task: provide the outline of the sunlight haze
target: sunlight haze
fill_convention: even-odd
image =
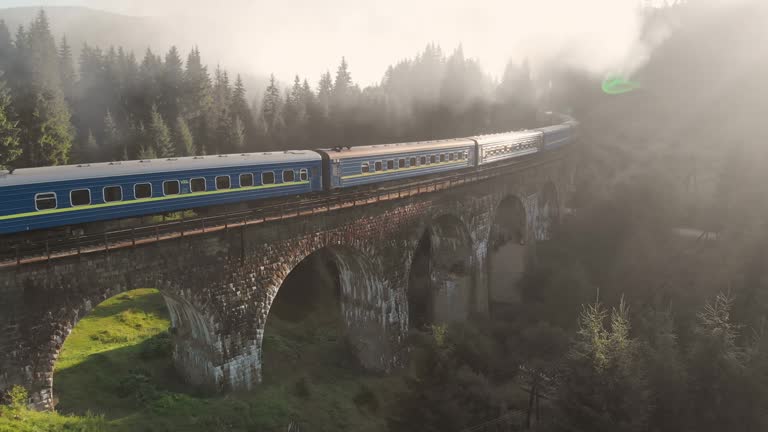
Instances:
[[[249,73],[260,74],[275,73],[280,80],[288,80],[297,73],[314,81],[324,70],[334,70],[338,63],[329,63],[329,59],[347,58],[355,81],[363,86],[379,82],[386,67],[398,60],[415,55],[417,50],[431,42],[438,43],[448,54],[461,44],[467,57],[477,58],[487,72],[496,77],[500,76],[507,60],[520,61],[525,58],[536,60],[555,58],[597,73],[634,68],[646,58],[647,48],[636,44],[640,28],[637,0],[592,0],[577,2],[566,0],[545,0],[533,3],[518,0],[448,1],[410,1],[366,2],[343,0],[322,4],[315,1],[274,2],[231,0],[212,6],[201,1],[170,0],[161,2],[145,0],[127,1],[79,0],[36,2],[12,1],[0,2],[4,6],[82,6],[126,15],[155,17],[164,21],[169,19],[174,42],[184,53],[195,43],[207,54],[207,63],[217,63]]]

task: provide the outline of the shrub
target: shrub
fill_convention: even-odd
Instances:
[[[379,400],[376,394],[372,391],[370,387],[362,383],[358,392],[353,398],[354,402],[358,408],[367,408],[374,412],[378,411],[379,405]]]
[[[172,345],[170,335],[168,332],[163,332],[151,338],[142,344],[139,354],[140,358],[147,360],[157,358],[161,358],[170,357],[172,350]]]
[[[12,408],[17,409],[26,407],[28,400],[28,393],[26,389],[22,386],[14,385],[8,392],[8,399]]]
[[[116,392],[118,396],[125,398],[131,397],[135,399],[138,404],[142,405],[146,405],[162,396],[163,393],[159,391],[150,381],[150,373],[143,369],[133,369],[124,377],[120,381],[117,387]]]
[[[311,389],[309,379],[306,377],[302,377],[295,383],[294,390],[294,394],[298,397],[304,399],[309,399],[311,396]]]

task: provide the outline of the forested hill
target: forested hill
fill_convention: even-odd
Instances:
[[[384,71],[381,84],[361,89],[353,80],[353,67],[343,59],[327,59],[331,70],[318,77],[294,77],[286,87],[273,77],[265,88],[248,91],[240,72],[209,65],[208,54],[196,47],[159,50],[154,46],[137,50],[114,44],[103,35],[119,32],[105,31],[83,43],[78,53],[68,35],[56,36],[52,30],[56,25],[46,11],[40,10],[30,22],[14,31],[0,19],[0,166],[13,168],[128,159],[305,148],[455,137],[535,126],[538,98],[528,64],[509,64],[499,83],[488,77],[474,59],[466,58],[460,46],[447,56],[439,46],[430,44],[414,58],[403,60]]]
[[[76,59],[85,43],[102,47],[121,46],[128,51],[143,53],[150,44],[154,50],[165,51],[173,45],[186,48],[187,41],[179,39],[179,35],[173,35],[173,29],[164,25],[160,18],[128,16],[82,7],[59,6],[61,7],[46,7],[45,11],[50,22],[51,32],[58,41],[65,34]],[[28,27],[40,11],[39,7],[0,8],[0,17],[13,35],[20,26]]]
[[[213,68],[221,61],[211,49],[204,37],[194,38],[189,31],[179,31],[178,24],[172,17],[130,16],[84,7],[62,6],[46,6],[44,10],[49,20],[51,32],[57,42],[65,35],[71,48],[76,68],[83,45],[98,46],[105,50],[112,46],[121,47],[127,52],[134,52],[138,57],[150,47],[154,52],[165,53],[174,45],[184,54],[194,47],[200,45],[202,50],[207,54],[205,61],[209,68]],[[0,8],[0,20],[4,21],[13,36],[21,25],[27,28],[40,12],[40,7],[17,7],[13,8]],[[262,92],[270,76],[254,71],[238,71],[241,75],[245,88],[253,97],[250,102],[260,101]],[[228,67],[225,61],[221,66]]]

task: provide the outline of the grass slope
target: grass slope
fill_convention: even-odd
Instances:
[[[284,431],[292,421],[304,430],[321,431],[386,431],[385,413],[403,387],[402,378],[379,376],[365,373],[356,368],[339,335],[339,323],[328,319],[329,314],[319,310],[299,323],[270,318],[264,345],[266,382],[253,392],[206,397],[183,385],[172,367],[170,339],[166,333],[170,324],[162,297],[156,290],[140,289],[119,295],[102,303],[78,324],[64,345],[54,376],[54,393],[58,400],[57,413],[0,413],[0,431],[222,431]]]

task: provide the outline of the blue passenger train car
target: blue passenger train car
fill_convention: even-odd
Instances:
[[[546,150],[552,150],[568,144],[571,139],[571,125],[567,124],[559,124],[557,125],[544,127],[537,129],[543,133],[543,148]]]
[[[478,150],[478,165],[482,165],[535,153],[541,150],[543,139],[543,135],[541,131],[535,130],[523,130],[525,131],[510,132],[478,136],[472,138],[477,142]]]
[[[321,155],[312,151],[289,151],[268,153],[251,153],[118,162],[22,169],[0,175],[0,233],[8,233],[176,211],[186,209],[273,197],[297,195],[322,190]]]
[[[344,149],[331,149],[317,150],[324,158],[324,168],[328,171],[323,173],[325,188],[329,190],[370,184],[467,168],[475,166],[476,144],[472,139],[451,139],[449,140],[361,146]]]

